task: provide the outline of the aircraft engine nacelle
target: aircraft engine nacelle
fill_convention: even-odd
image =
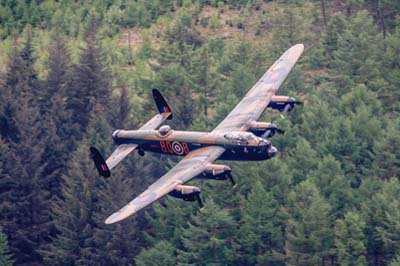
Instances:
[[[207,179],[224,180],[228,179],[231,173],[232,169],[228,166],[224,165],[210,164],[207,169],[197,176],[197,178]]]
[[[268,138],[273,137],[276,133],[283,134],[284,134],[284,130],[278,128],[276,124],[269,122],[253,122],[250,124],[249,131],[251,132],[257,136],[264,138]]]
[[[301,104],[301,102],[296,100],[295,98],[287,96],[278,96],[274,95],[276,96],[272,96],[269,103],[267,107],[269,107],[275,110],[277,110],[285,114],[293,109],[296,104]]]
[[[186,201],[194,201],[199,200],[199,195],[201,191],[198,187],[192,186],[182,185],[178,185],[175,189],[170,192],[169,195],[173,197],[182,199]]]

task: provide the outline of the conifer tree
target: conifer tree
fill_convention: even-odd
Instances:
[[[365,225],[365,221],[355,212],[349,212],[344,215],[344,219],[336,221],[335,230],[335,243],[337,250],[338,262],[340,265],[359,266],[363,266],[367,265],[367,261],[364,254],[366,252],[364,231]]]
[[[288,161],[289,169],[293,169],[293,181],[295,184],[300,182],[304,180],[309,172],[316,168],[316,161],[317,155],[307,140],[301,138],[297,143],[295,148],[291,152],[292,155]]]
[[[190,218],[190,215],[195,211],[190,211],[191,207],[188,203],[178,199],[175,199],[171,197],[167,197],[161,204],[156,204],[153,206],[154,212],[153,214],[147,213],[146,217],[149,225],[149,229],[145,233],[145,238],[147,243],[153,246],[161,239],[165,240],[173,244],[177,248],[181,246],[181,234],[182,228],[187,227],[187,222]]]
[[[398,211],[400,207],[400,200],[394,198],[392,193],[399,190],[399,182],[392,180],[391,182],[384,185],[393,185],[394,187],[390,189],[392,195],[385,191],[385,189],[381,192],[389,195],[381,195],[382,197],[386,197],[386,201],[387,200],[383,215],[383,219],[379,225],[377,229],[381,239],[384,244],[384,248],[387,261],[389,261],[394,258],[396,254],[400,249],[400,238],[397,232],[399,232],[400,228],[400,215]],[[392,196],[391,200],[388,199]]]
[[[363,206],[363,211],[366,222],[365,235],[367,238],[367,247],[368,253],[373,259],[374,263],[379,264],[386,264],[391,260],[392,260],[398,251],[400,242],[397,233],[399,222],[399,217],[398,212],[394,210],[399,207],[400,202],[397,198],[400,192],[400,182],[396,179],[392,179],[383,184],[382,188],[376,189],[378,188],[371,189],[370,198],[367,197]]]
[[[108,112],[110,106],[111,96],[111,78],[105,63],[106,61],[96,34],[98,27],[96,19],[92,16],[89,21],[89,25],[85,33],[86,48],[82,48],[80,56],[79,63],[72,67],[71,79],[67,93],[67,102],[66,107],[71,113],[71,119],[74,126],[74,135],[78,140],[82,138],[82,135],[87,129],[92,112],[96,106]]]
[[[332,221],[329,215],[331,208],[329,204],[320,195],[315,185],[311,181],[307,180],[299,184],[294,191],[288,195],[289,207],[289,216],[286,227],[286,235],[287,265],[314,265],[323,264],[323,261],[330,257],[333,241],[333,233],[330,229]]]
[[[388,128],[384,129],[383,138],[378,141],[376,141],[373,149],[375,156],[372,169],[374,173],[380,177],[387,180],[393,177],[400,177],[400,168],[398,163],[400,159],[400,154],[397,148],[399,144],[400,140],[398,132],[400,127],[400,120],[397,119],[390,124],[389,123]]]
[[[168,101],[176,118],[172,121],[173,125],[181,130],[187,129],[190,126],[195,110],[194,100],[192,98],[191,81],[190,81],[186,71],[183,67],[175,63],[166,66],[158,73],[156,81],[153,86],[163,92],[164,95]]]
[[[338,49],[333,52],[333,62],[334,70],[339,76],[336,82],[337,88],[340,94],[346,93],[355,83],[361,83],[370,84],[379,79],[379,71],[381,59],[383,55],[378,36],[378,32],[371,17],[365,12],[360,12],[355,16],[350,18],[342,34],[338,35]]]
[[[396,28],[396,31],[388,36],[387,41],[387,48],[384,55],[384,63],[382,67],[381,75],[386,82],[386,84],[382,84],[382,86],[378,88],[379,96],[383,103],[383,106],[386,111],[394,111],[399,112],[400,108],[399,102],[400,98],[400,94],[398,90],[400,83],[400,74],[399,76],[400,68],[398,64],[400,57],[400,30]]]
[[[58,233],[44,253],[46,265],[92,265],[91,263],[95,258],[95,254],[93,248],[93,231],[96,224],[93,219],[94,212],[98,211],[96,203],[98,196],[96,193],[96,184],[102,180],[98,178],[88,154],[88,144],[81,143],[77,150],[74,153],[69,165],[67,174],[62,177],[62,198],[57,198],[52,207],[52,212],[55,226]]]
[[[192,218],[188,223],[188,228],[181,228],[181,239],[183,247],[177,251],[178,255],[178,263],[187,264],[192,264],[202,261],[202,263],[210,265],[227,264],[231,264],[234,259],[235,255],[232,249],[232,245],[235,223],[227,210],[221,209],[211,200],[208,200],[206,209],[202,212],[195,215]]]
[[[282,213],[280,213],[280,207],[278,203],[273,197],[271,192],[266,192],[262,184],[258,181],[256,181],[252,190],[248,197],[248,200],[244,203],[243,216],[241,219],[242,225],[239,231],[237,239],[238,243],[237,252],[244,255],[237,258],[241,265],[282,265],[282,261],[277,262],[278,258],[274,255],[277,253],[283,253],[284,248],[283,229],[283,225],[284,223]]]
[[[3,139],[8,147],[7,158],[4,163],[4,171],[0,174],[0,178],[6,185],[2,189],[0,197],[2,218],[1,222],[4,232],[9,236],[10,249],[15,255],[17,265],[41,263],[42,259],[38,251],[43,244],[48,241],[48,237],[51,232],[51,223],[49,213],[49,195],[47,190],[49,179],[44,173],[46,163],[43,157],[46,138],[46,126],[41,119],[36,99],[38,87],[37,75],[34,69],[34,59],[32,55],[31,35],[28,28],[27,36],[23,48],[19,53],[15,45],[6,75],[4,85],[1,89],[6,102],[2,102],[2,121],[5,122],[2,134]]]
[[[135,262],[137,266],[145,266],[149,265],[160,266],[170,266],[177,265],[176,252],[176,248],[172,244],[165,240],[158,241],[153,247],[144,250],[135,258]]]
[[[13,261],[9,251],[7,238],[5,234],[4,235],[0,229],[0,266],[11,266],[13,265]]]
[[[400,266],[400,256],[398,253],[395,258],[387,265],[391,266]]]
[[[333,214],[337,217],[343,217],[344,213],[354,207],[355,203],[354,196],[349,179],[345,177],[343,171],[340,166],[339,162],[335,160],[333,156],[329,155],[322,159],[318,164],[317,169],[311,173],[308,179],[313,180],[321,192],[321,195],[329,202],[332,207]]]

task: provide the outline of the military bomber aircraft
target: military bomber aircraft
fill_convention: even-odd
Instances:
[[[233,186],[236,185],[231,173],[231,169],[228,165],[213,164],[217,159],[246,161],[265,160],[272,158],[276,155],[277,149],[266,139],[271,137],[276,133],[283,133],[273,123],[256,121],[267,107],[278,110],[284,114],[293,109],[296,104],[300,103],[291,97],[274,95],[303,52],[304,48],[303,44],[297,44],[288,49],[268,70],[220,124],[212,132],[200,132],[172,130],[170,126],[166,125],[159,127],[166,119],[172,119],[172,112],[166,101],[158,90],[153,90],[153,97],[157,106],[159,113],[137,130],[117,130],[111,135],[117,147],[106,161],[95,147],[90,148],[91,156],[100,175],[104,177],[110,177],[110,172],[122,159],[136,149],[142,157],[146,151],[165,154],[183,156],[185,157],[169,171],[129,203],[106,219],[105,224],[111,224],[121,221],[168,194],[186,201],[198,201],[201,209],[203,205],[200,196],[200,188],[184,184],[193,178],[197,178],[221,180],[230,180]]]

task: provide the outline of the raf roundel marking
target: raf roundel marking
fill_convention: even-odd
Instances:
[[[182,143],[180,143],[176,141],[175,140],[172,144],[173,151],[178,155],[182,155],[184,152],[184,150],[181,144]]]
[[[150,192],[148,193],[143,195],[136,198],[136,201],[139,203],[146,204],[151,202],[156,198],[157,194],[154,192]]]
[[[286,72],[285,68],[282,68],[282,67],[275,70],[265,79],[262,81],[266,84],[271,84],[276,82],[281,79],[281,78],[285,73]]]

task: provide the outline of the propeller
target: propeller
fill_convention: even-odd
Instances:
[[[195,197],[198,203],[200,208],[199,209],[200,212],[202,212],[205,208],[201,199],[200,195],[198,193]]]
[[[265,139],[269,137],[272,137],[276,133],[280,134],[284,134],[286,132],[283,130],[278,128],[276,124],[272,123],[271,123],[268,128],[263,135],[260,136]]]
[[[235,189],[239,186],[238,185],[235,181],[231,173],[229,173],[231,172],[227,173],[227,176],[232,184],[232,188]]]
[[[298,102],[295,98],[291,97],[290,97],[287,104],[285,106],[280,115],[282,119],[285,119],[285,115],[291,110],[294,108],[294,105],[303,105],[303,102],[299,101]]]

